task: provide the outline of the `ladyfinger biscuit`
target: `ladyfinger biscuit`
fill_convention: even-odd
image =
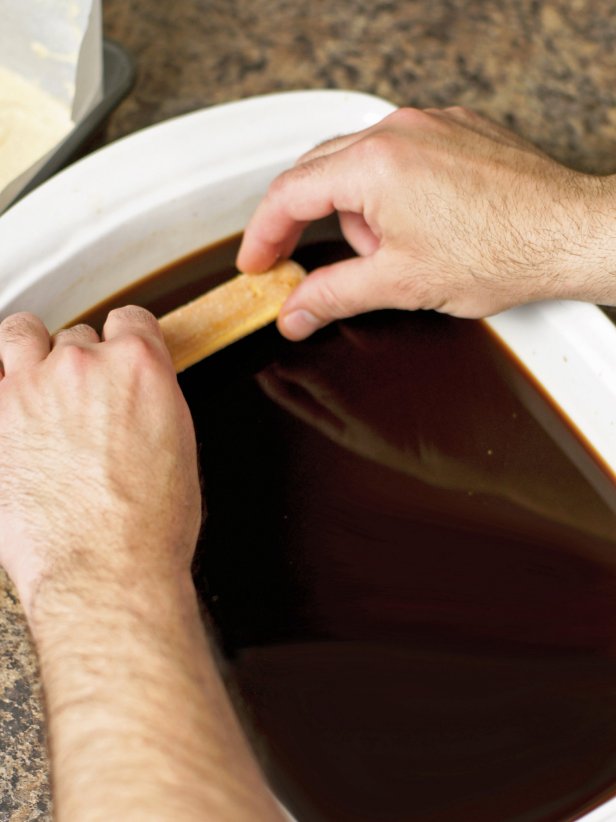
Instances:
[[[241,274],[196,299],[163,316],[159,321],[176,370],[178,373],[213,353],[268,324],[275,319],[287,297],[301,281],[306,273],[300,265],[289,260],[279,263],[269,271],[261,274]]]

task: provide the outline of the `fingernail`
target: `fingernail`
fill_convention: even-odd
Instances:
[[[286,335],[294,339],[302,339],[308,336],[318,329],[323,323],[310,312],[303,309],[299,309],[288,314],[281,318],[280,322]]]

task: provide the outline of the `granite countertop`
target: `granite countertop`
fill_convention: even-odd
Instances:
[[[139,78],[131,95],[112,116],[103,139],[109,141],[163,119],[201,107],[262,93],[291,89],[337,87],[376,93],[397,104],[425,106],[460,104],[474,108],[506,124],[568,165],[598,173],[616,172],[616,17],[603,0],[406,0],[315,0],[306,4],[287,0],[175,0],[174,4],[147,0],[102,0],[106,35],[123,44],[136,58]],[[34,654],[15,594],[0,571],[0,635],[3,647],[0,659],[0,821],[50,820],[51,812],[39,682]]]

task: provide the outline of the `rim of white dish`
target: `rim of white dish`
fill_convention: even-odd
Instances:
[[[192,112],[143,129],[98,150],[52,178],[0,216],[0,317],[9,310],[19,310],[19,295],[27,293],[34,310],[40,309],[45,279],[53,283],[54,272],[78,253],[107,238],[122,237],[122,230],[143,213],[183,199],[189,191],[239,177],[256,168],[273,168],[291,164],[301,153],[323,139],[374,124],[396,107],[381,98],[359,92],[338,90],[306,90],[258,96]],[[522,307],[487,320],[488,325],[530,370],[610,470],[616,475],[616,327],[593,305],[561,302]],[[203,236],[201,246],[220,238]]]
[[[103,232],[110,231],[141,208],[151,208],[156,201],[178,199],[202,177],[209,183],[240,174],[246,170],[286,160],[289,164],[324,137],[324,123],[330,122],[329,137],[372,125],[396,107],[380,98],[358,92],[334,90],[308,90],[258,96],[192,112],[145,128],[107,145],[68,167],[12,206],[0,218],[0,314],[15,295],[34,282],[61,257],[66,257]],[[195,167],[195,156],[203,157],[204,166],[200,173]],[[36,243],[32,239],[33,225],[36,229]],[[164,161],[156,164],[157,152]]]

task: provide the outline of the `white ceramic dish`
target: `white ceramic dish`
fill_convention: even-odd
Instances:
[[[53,331],[107,296],[156,269],[210,243],[241,230],[273,176],[304,151],[328,137],[370,126],[394,109],[388,102],[370,96],[343,91],[310,91],[255,98],[186,115],[128,137],[84,159],[47,182],[0,217],[0,318],[19,309],[37,312]],[[616,328],[596,307],[574,303],[546,303],[506,312],[488,323],[543,385],[616,475]],[[616,799],[585,815],[586,822],[602,822],[616,818]]]

